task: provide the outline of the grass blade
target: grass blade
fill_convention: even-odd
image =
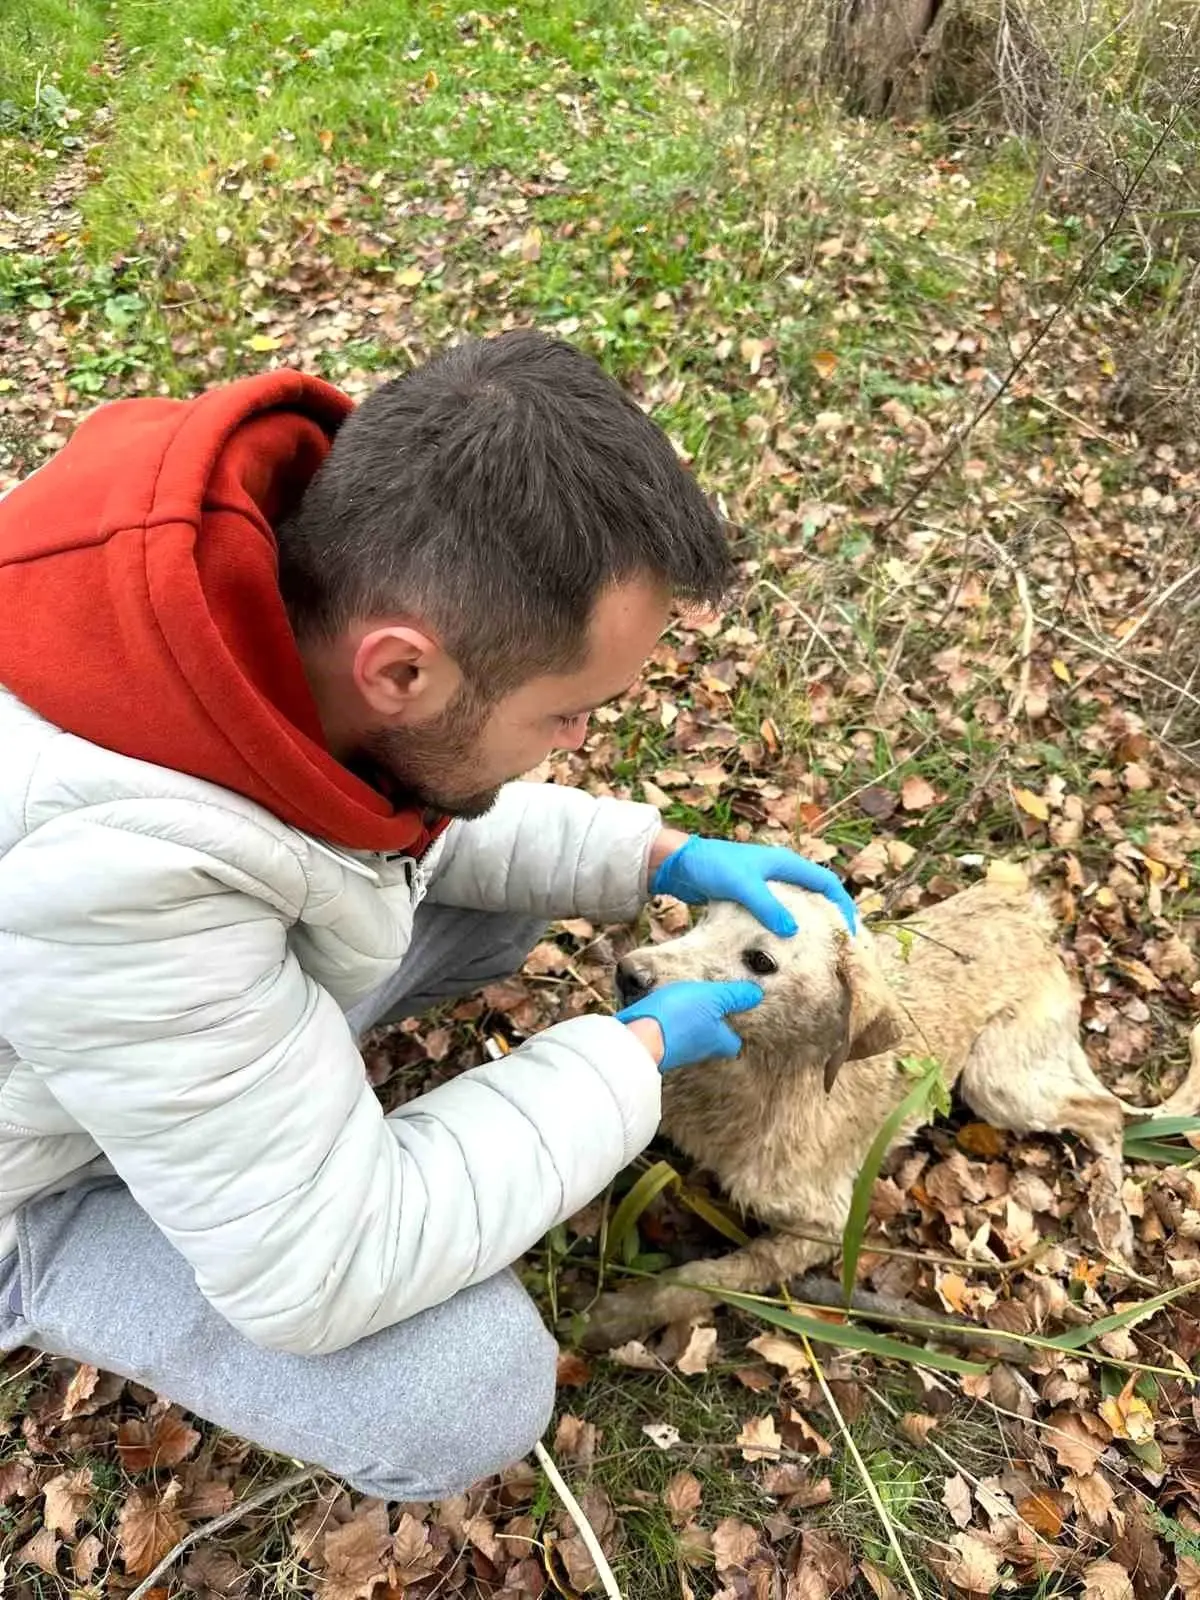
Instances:
[[[643,1213],[656,1197],[672,1183],[680,1183],[679,1174],[669,1162],[658,1161],[640,1176],[619,1203],[610,1223],[605,1242],[604,1256],[606,1261],[618,1257],[625,1242]]]
[[[859,1257],[862,1249],[873,1188],[888,1149],[905,1121],[923,1110],[941,1087],[940,1065],[931,1059],[911,1090],[887,1117],[877,1133],[856,1179],[842,1239],[842,1286],[848,1305],[852,1296]]]
[[[1126,1143],[1123,1154],[1127,1161],[1166,1165],[1186,1166],[1200,1160],[1200,1150],[1186,1145],[1176,1145],[1151,1141]]]
[[[820,1342],[875,1355],[884,1358],[961,1374],[981,1375],[988,1370],[988,1365],[938,1351],[932,1351],[847,1323],[830,1323],[776,1306],[769,1302],[732,1291],[713,1289],[712,1293],[725,1302],[786,1331]]]
[[[1156,1118],[1150,1117],[1130,1124],[1125,1128],[1124,1140],[1126,1145],[1148,1139],[1158,1139],[1190,1134],[1200,1134],[1200,1116],[1187,1115]]]
[[[1042,1343],[1058,1349],[1074,1350],[1082,1348],[1100,1336],[1125,1327],[1155,1312],[1172,1301],[1196,1289],[1196,1284],[1179,1284],[1164,1292],[1128,1307],[1124,1310],[1062,1334],[1044,1339]]]
[[[733,1219],[704,1195],[693,1190],[682,1182],[677,1196],[679,1201],[721,1235],[740,1247],[750,1245],[750,1238]]]

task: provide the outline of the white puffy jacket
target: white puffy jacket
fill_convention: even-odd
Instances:
[[[15,1248],[14,1213],[23,1202],[111,1166],[193,1269],[202,1294],[255,1343],[301,1353],[332,1352],[495,1273],[590,1198],[649,1141],[659,1118],[659,1072],[626,1027],[598,1014],[553,1026],[498,1063],[473,1069],[384,1118],[343,1011],[379,985],[404,956],[421,893],[453,905],[553,916],[631,919],[646,896],[647,855],[659,821],[653,809],[546,785],[511,784],[486,819],[453,825],[422,863],[338,851],[282,823],[260,806],[218,786],[112,753],[57,729],[0,691],[0,1256]]]

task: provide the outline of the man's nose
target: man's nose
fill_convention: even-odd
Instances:
[[[615,976],[615,984],[618,997],[622,1006],[631,1005],[651,992],[655,987],[655,976],[649,968],[632,957],[625,957],[617,965]]]

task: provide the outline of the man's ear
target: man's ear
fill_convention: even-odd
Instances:
[[[903,1036],[903,1018],[898,1003],[868,949],[848,937],[840,937],[836,956],[836,974],[841,995],[840,1024],[841,1038],[825,1064],[824,1083],[827,1092],[832,1088],[839,1071],[846,1061],[865,1059],[884,1052],[898,1044]]]

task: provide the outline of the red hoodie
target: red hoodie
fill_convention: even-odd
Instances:
[[[352,404],[337,388],[298,373],[282,371],[242,380],[188,401],[138,399],[105,405],[86,419],[58,455],[0,502],[0,683],[56,726],[119,753],[202,778],[249,797],[292,826],[354,849],[422,853],[440,827],[414,811],[400,810],[330,756],[279,590],[273,524],[295,508]]]

